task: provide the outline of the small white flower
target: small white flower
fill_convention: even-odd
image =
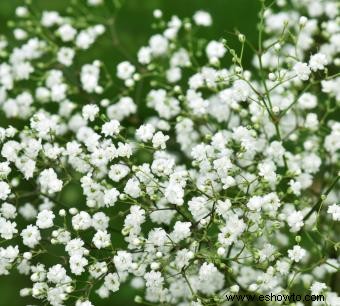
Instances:
[[[212,20],[211,16],[208,12],[200,10],[195,13],[193,17],[194,21],[197,25],[207,27],[212,25]]]
[[[95,306],[88,300],[77,300],[76,304],[74,305],[77,306]],[[94,2],[94,0],[88,0],[90,1],[88,2]],[[98,0],[95,0],[96,1],[98,2]],[[94,5],[96,4],[91,4]]]
[[[55,217],[54,213],[50,210],[44,210],[38,213],[37,220],[36,224],[39,228],[44,229],[49,228],[53,226],[53,221]]]
[[[75,51],[73,49],[65,47],[62,47],[58,52],[57,56],[58,62],[66,66],[71,66],[73,62],[73,59],[75,55]]]
[[[173,231],[170,235],[172,239],[174,242],[178,242],[190,236],[191,235],[190,226],[191,228],[191,223],[189,222],[185,222],[177,221],[174,226],[174,230]]]
[[[287,218],[287,222],[292,232],[297,232],[301,229],[304,224],[303,219],[303,214],[299,211],[290,212]]]
[[[144,142],[146,142],[152,139],[153,135],[155,131],[155,129],[153,125],[149,124],[146,124],[139,127],[136,132],[136,137]]]
[[[327,213],[328,213],[332,215],[332,219],[335,221],[340,221],[340,205],[336,204],[335,204],[328,206]]]
[[[314,71],[321,70],[325,69],[325,67],[328,63],[328,61],[326,55],[321,53],[318,53],[311,56],[309,62],[309,67]]]
[[[311,71],[307,64],[305,63],[299,62],[294,65],[293,69],[298,78],[303,81],[307,81],[309,78]]]
[[[108,174],[109,178],[115,182],[118,182],[126,176],[130,171],[129,167],[125,165],[121,164],[115,164],[117,165],[112,165]]]
[[[50,282],[57,284],[59,284],[63,282],[66,278],[67,277],[65,268],[60,265],[61,264],[57,264],[48,269],[47,278]]]
[[[153,147],[157,149],[158,148],[165,149],[166,147],[166,141],[169,140],[170,137],[168,135],[164,135],[163,133],[159,131],[160,132],[155,133],[152,139]]]
[[[164,278],[163,278],[161,273],[157,271],[158,272],[153,271],[145,273],[144,278],[146,282],[146,286],[149,287],[153,287],[158,288],[156,287],[161,287],[164,281]]]
[[[114,205],[116,202],[120,193],[119,192],[116,188],[112,188],[110,189],[105,191],[103,201],[104,199],[104,202],[105,206],[110,207],[114,206]]]
[[[310,288],[312,296],[313,295],[318,295],[322,293],[326,288],[327,290],[327,285],[324,283],[318,282],[314,282]]]
[[[0,213],[4,218],[9,219],[14,219],[17,215],[16,207],[13,205],[9,203],[3,203],[0,208]]]
[[[117,77],[123,80],[127,80],[127,79],[131,78],[136,69],[135,68],[130,62],[126,61],[125,61],[118,64],[117,69]]]
[[[38,244],[41,239],[40,231],[39,231],[38,227],[37,227],[33,225],[29,225],[21,232],[20,236],[21,236],[23,240],[23,244],[31,248],[33,248]]]
[[[62,181],[58,179],[57,175],[53,169],[49,168],[42,171],[39,176],[39,181],[41,188],[42,192],[49,193],[47,194],[52,194],[61,191],[62,187]]]
[[[126,271],[127,271],[131,268],[133,260],[131,254],[125,251],[118,251],[116,255],[114,256],[113,261],[117,270],[121,272]]]
[[[4,181],[0,181],[0,199],[2,200],[6,200],[11,192],[10,186],[5,182]]]
[[[80,275],[85,271],[85,267],[88,263],[88,261],[86,258],[79,254],[75,254],[71,256],[69,261],[71,272],[76,275]]]
[[[138,59],[139,63],[144,64],[149,64],[151,60],[151,56],[152,52],[151,48],[147,47],[141,47],[139,51],[137,57],[138,55]]]
[[[96,248],[100,249],[103,248],[110,246],[111,242],[111,235],[106,231],[98,230],[94,236],[92,240],[92,241]]]
[[[223,44],[223,43],[216,41],[212,40],[214,41],[210,41],[206,48],[206,53],[209,59],[217,58],[218,59],[223,57],[227,51]]]
[[[156,56],[160,56],[166,53],[168,49],[168,44],[169,46],[168,40],[163,36],[159,34],[156,34],[151,37],[149,41],[149,44],[152,54]]]
[[[42,15],[42,17],[41,22],[44,27],[48,27],[48,28],[61,23],[62,21],[62,19],[58,12],[54,11],[44,11]]]
[[[75,230],[85,230],[92,226],[92,221],[91,216],[87,213],[88,212],[82,211],[81,212],[72,217],[72,225]]]
[[[305,256],[306,255],[306,251],[298,245],[295,245],[293,248],[293,249],[288,250],[288,255],[291,260],[296,262],[300,262]]]
[[[110,273],[106,275],[104,279],[104,286],[109,290],[113,292],[115,292],[119,290],[120,284],[119,277],[117,273]]]
[[[95,118],[99,111],[99,109],[97,105],[92,104],[88,104],[84,106],[82,110],[82,113],[85,120],[94,121]]]
[[[1,217],[0,218],[0,237],[6,240],[12,239],[13,237],[18,231],[16,228],[16,224],[15,222],[11,222]]]
[[[103,124],[102,129],[102,135],[103,133],[106,137],[115,135],[119,133],[120,131],[120,125],[119,121],[115,120],[110,120],[110,121]]]
[[[57,32],[61,38],[64,42],[68,42],[74,40],[75,37],[77,33],[76,29],[72,27],[72,26],[68,24],[63,24],[57,31]]]
[[[87,0],[88,5],[93,6],[98,6],[102,4],[103,2],[103,0]]]

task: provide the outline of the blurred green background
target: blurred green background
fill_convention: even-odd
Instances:
[[[124,50],[131,55],[135,54],[138,48],[146,44],[150,35],[155,32],[151,29],[153,9],[159,9],[163,11],[165,18],[175,15],[182,17],[191,17],[196,10],[205,10],[211,13],[214,21],[213,26],[205,31],[206,38],[214,39],[223,38],[235,40],[231,34],[236,29],[246,35],[250,41],[256,42],[256,25],[259,6],[259,1],[253,0],[126,0],[117,18],[117,31]],[[44,305],[39,301],[19,297],[19,288],[28,287],[31,283],[28,278],[15,274],[9,276],[0,276],[0,306],[23,306],[31,304],[36,305]],[[106,305],[119,306],[123,305],[127,306],[138,305],[133,302],[133,298],[136,293],[126,285],[122,286],[120,291],[111,295],[109,299],[103,300],[92,300],[96,306],[102,306]],[[0,0],[0,20],[1,34],[12,35],[6,25],[8,20],[12,19],[16,6],[25,4],[24,0]],[[124,59],[121,54],[108,45],[97,43],[92,48],[92,54],[89,54],[89,62],[95,56],[113,64],[112,67],[119,62]],[[37,11],[50,10],[66,11],[72,0],[31,0]],[[73,189],[68,196],[71,202],[77,202],[79,195],[75,194],[81,190]],[[251,60],[251,55],[245,51],[245,65],[249,64]],[[0,116],[1,123],[5,125],[4,118]]]

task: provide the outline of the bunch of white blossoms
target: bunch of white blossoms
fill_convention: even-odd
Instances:
[[[0,38],[0,109],[1,113],[0,144],[0,275],[6,275],[16,270],[32,280],[32,286],[20,290],[20,296],[32,296],[38,305],[64,305],[91,306],[98,297],[114,299],[121,286],[132,286],[137,295],[134,301],[147,305],[228,305],[226,294],[244,293],[263,294],[325,294],[327,305],[339,305],[340,297],[335,293],[338,279],[340,243],[338,239],[340,215],[339,195],[340,147],[340,74],[340,50],[339,3],[335,0],[281,0],[268,8],[262,0],[258,26],[258,43],[254,44],[241,33],[210,41],[201,37],[212,24],[212,17],[205,11],[197,11],[190,20],[172,16],[167,22],[158,9],[154,13],[154,34],[135,56],[129,56],[114,69],[101,56],[101,45],[105,39],[113,44],[108,48],[126,54],[115,32],[114,17],[120,7],[111,6],[110,1],[89,0],[87,6],[75,0],[64,17],[55,11],[37,12],[31,4],[16,8],[17,20],[11,23],[14,38]],[[78,205],[67,203],[63,194],[66,189],[78,192]],[[253,51],[253,67],[244,66],[244,52]],[[236,40],[239,47],[232,50],[228,40]]]

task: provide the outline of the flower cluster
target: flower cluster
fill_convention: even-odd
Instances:
[[[213,19],[207,11],[196,11],[191,19],[172,16],[167,22],[159,9],[154,12],[154,27],[157,31],[134,57],[129,56],[112,70],[100,56],[87,63],[82,60],[84,52],[98,48],[99,39],[109,38],[113,47],[123,53],[115,29],[113,17],[92,18],[91,10],[114,11],[120,9],[100,0],[87,0],[87,6],[77,3],[87,14],[79,15],[76,6],[66,17],[55,11],[36,12],[32,5],[16,7],[17,20],[12,24],[14,40],[0,38],[0,108],[2,117],[0,131],[0,275],[6,275],[15,269],[30,278],[32,286],[21,289],[20,296],[32,296],[38,305],[61,305],[94,306],[93,297],[112,298],[125,283],[136,291],[135,301],[142,304],[191,306],[229,305],[224,296],[231,293],[280,294],[299,291],[325,295],[327,305],[339,305],[340,299],[336,292],[336,273],[340,268],[336,225],[340,220],[340,120],[340,75],[336,72],[340,65],[340,32],[337,0],[281,0],[268,7],[262,0],[258,27],[259,37],[257,46],[241,33],[214,40],[201,39],[201,29],[212,25]],[[71,187],[78,195],[77,203],[69,204],[64,195]],[[247,48],[253,52],[252,67],[244,66],[244,52]],[[238,40],[239,50],[230,47],[229,40]]]

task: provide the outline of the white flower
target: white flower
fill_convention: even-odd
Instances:
[[[218,235],[218,240],[222,245],[229,246],[234,242],[235,242],[240,235],[245,231],[246,227],[246,225],[242,218],[237,218],[239,217],[235,214],[230,214],[228,217],[228,222],[225,226],[221,228],[220,232]]]
[[[126,184],[124,190],[124,192],[133,198],[138,198],[141,192],[140,186],[138,180],[134,179],[129,179]]]
[[[123,80],[127,80],[127,79],[131,78],[136,69],[135,68],[130,62],[126,61],[125,61],[118,64],[117,69],[117,77]]]
[[[85,120],[94,121],[95,118],[99,111],[99,109],[97,105],[91,104],[86,104],[82,109],[82,114]]]
[[[308,80],[310,75],[311,71],[307,64],[306,63],[298,62],[294,65],[293,69],[295,73],[300,80],[304,81]]]
[[[327,285],[324,283],[318,282],[314,282],[310,288],[312,296],[313,295],[318,295],[322,293],[326,288],[327,290]]]
[[[0,178],[6,178],[9,174],[11,172],[11,168],[9,167],[9,163],[7,162],[1,162],[0,165]]]
[[[63,242],[66,244],[65,250],[70,256],[78,254],[79,255],[83,256],[87,251],[83,246],[84,245],[84,241],[82,239],[78,238],[77,238],[70,240],[70,236],[68,236],[66,232],[62,231],[62,232],[56,234],[62,235],[60,236],[65,235],[66,241]]]
[[[73,59],[75,55],[75,51],[73,49],[65,47],[62,47],[58,52],[57,56],[58,62],[66,66],[71,66],[73,62]]]
[[[153,125],[149,124],[146,124],[139,127],[136,132],[136,137],[144,142],[146,142],[152,139],[153,135],[155,131],[155,129]]]
[[[288,250],[288,255],[291,260],[296,262],[300,262],[305,256],[306,255],[306,251],[298,245],[295,245],[293,248],[293,249]]]
[[[195,23],[200,26],[204,26],[207,27],[212,25],[212,20],[211,16],[208,12],[200,10],[195,13],[193,17]]]
[[[204,81],[203,76],[199,73],[195,73],[197,74],[192,75],[189,80],[189,87],[193,89],[197,89],[203,86],[204,85]]]
[[[126,176],[130,171],[129,167],[123,164],[116,164],[111,166],[108,174],[109,178],[115,182],[118,182]]]
[[[92,241],[96,248],[100,249],[103,248],[110,246],[111,242],[111,235],[106,231],[98,230],[94,236],[92,240]]]
[[[150,272],[145,273],[144,278],[146,282],[146,287],[156,288],[158,287],[162,287],[164,280],[161,273],[159,272],[152,271]]]
[[[69,261],[71,272],[76,275],[80,275],[85,271],[85,267],[88,263],[88,261],[86,258],[79,254],[75,254],[71,256]]]
[[[16,28],[18,29],[14,29],[13,33],[15,38],[18,40],[23,40],[27,38],[27,32],[22,29]]]
[[[44,11],[42,15],[42,17],[41,22],[44,27],[52,27],[53,25],[60,24],[62,21],[62,19],[58,12],[54,11]]]
[[[57,284],[62,283],[67,279],[66,271],[65,268],[60,265],[61,264],[57,264],[48,269],[47,278],[50,282]]]
[[[115,188],[111,188],[111,189],[105,191],[104,196],[104,204],[108,207],[113,207],[117,200],[119,195],[119,191]]]
[[[335,204],[328,206],[327,213],[328,213],[332,215],[332,219],[335,221],[340,221],[340,205],[336,204]]]
[[[103,2],[103,0],[87,0],[87,3],[91,6],[98,6],[102,4]]]
[[[99,82],[100,74],[100,63],[99,61],[95,61],[91,64],[86,64],[82,66],[81,71],[81,76],[80,76],[82,87],[86,92],[91,93],[95,92],[96,93],[101,93],[103,89],[102,88],[98,83]]]
[[[290,180],[289,183],[291,189],[294,194],[298,196],[301,194],[301,189],[302,187],[300,182],[294,180]]]
[[[55,217],[54,213],[50,210],[44,210],[38,213],[37,220],[36,224],[39,228],[44,229],[49,228],[53,226],[53,220]]]
[[[169,140],[170,137],[168,135],[164,135],[163,133],[159,131],[160,132],[155,133],[152,138],[153,147],[157,149],[158,148],[165,149],[166,147],[166,141]]]
[[[172,233],[170,234],[171,238],[174,242],[178,242],[190,236],[191,235],[190,226],[191,228],[191,223],[189,222],[185,222],[177,221],[174,226],[174,229]]]
[[[113,261],[117,270],[121,272],[126,271],[130,269],[132,264],[132,255],[129,253],[125,251],[118,251],[116,255],[114,256]]]
[[[170,63],[171,67],[186,67],[191,65],[190,58],[190,56],[187,50],[183,48],[181,48],[173,54],[170,60]]]
[[[138,59],[139,63],[144,64],[149,64],[151,60],[151,56],[152,52],[151,48],[147,47],[141,47],[138,53]]]
[[[92,221],[91,216],[87,213],[88,212],[82,211],[81,212],[72,217],[72,225],[75,230],[85,230],[92,226]]]
[[[28,9],[26,7],[22,6],[18,6],[15,11],[16,16],[21,17],[26,17],[28,14]]]
[[[287,219],[287,222],[292,232],[297,232],[301,229],[304,224],[303,219],[303,214],[299,211],[289,212]]]
[[[287,275],[289,272],[290,267],[290,263],[288,261],[280,260],[276,262],[276,268],[279,273],[283,275]]]
[[[57,175],[53,169],[49,168],[44,170],[40,173],[39,178],[38,180],[41,187],[42,192],[46,193],[51,194],[61,191],[62,187],[62,181],[58,179]]]
[[[104,262],[97,262],[93,264],[89,267],[89,272],[93,278],[98,278],[104,274],[108,271],[108,268],[106,262],[102,261]]]
[[[75,37],[77,33],[76,29],[72,27],[72,26],[68,24],[65,24],[61,26],[57,31],[59,35],[64,42],[72,41]]]
[[[109,290],[113,292],[114,292],[118,291],[120,286],[119,277],[117,273],[110,273],[106,275],[104,279],[104,286]]]
[[[15,234],[19,231],[16,228],[16,224],[15,222],[11,222],[7,220],[4,218],[0,217],[0,235],[2,239],[8,240],[13,238],[14,234]]]
[[[19,254],[19,251],[18,246],[12,247],[14,246],[9,246],[5,248],[1,247],[0,250],[1,262],[1,266],[0,275],[7,275],[9,274],[9,270],[12,266],[12,264],[17,258]],[[18,266],[18,270],[20,269]]]
[[[206,48],[206,53],[209,59],[217,58],[217,59],[221,58],[225,55],[226,51],[226,49],[223,44],[223,43],[216,41],[212,40],[214,41],[210,41]]]
[[[250,210],[253,210],[260,211],[262,206],[264,205],[264,201],[262,197],[258,196],[254,196],[248,201],[247,206]]]
[[[231,201],[228,199],[227,199],[223,201],[222,200],[218,200],[216,206],[216,212],[220,215],[225,219],[227,218],[228,213],[231,206]]]
[[[119,121],[115,120],[110,120],[110,121],[103,124],[102,129],[102,135],[103,133],[106,137],[115,135],[119,133],[120,131],[120,125]]]
[[[194,197],[188,202],[189,210],[193,216],[195,220],[199,220],[205,217],[210,211],[210,206],[211,206],[208,202],[206,197],[202,196],[198,197]]]
[[[2,200],[6,200],[11,192],[10,186],[5,182],[4,181],[0,181],[0,199]]]
[[[168,40],[163,36],[159,34],[155,34],[157,35],[154,35],[150,38],[149,43],[150,48],[153,55],[158,56],[162,55],[166,53],[168,49]]]
[[[33,248],[38,244],[41,239],[40,231],[39,230],[37,226],[32,225],[28,225],[21,233],[20,236],[21,236],[23,240],[23,244],[31,248]]]
[[[37,211],[32,204],[28,203],[24,204],[26,205],[21,206],[18,210],[20,214],[21,215],[27,220],[31,220],[35,218],[37,214]]]
[[[309,93],[304,93],[299,97],[298,102],[301,107],[305,109],[311,109],[316,107],[317,105],[317,100],[316,96],[313,95]]]
[[[16,207],[14,205],[7,203],[3,203],[0,208],[0,213],[4,218],[9,219],[13,219],[17,216]]]
[[[109,217],[102,212],[96,212],[92,217],[92,226],[97,230],[105,230],[108,228],[109,224]]]
[[[222,273],[218,271],[218,269],[213,265],[215,264],[205,262],[200,268],[199,271],[199,290],[204,294],[212,294],[223,288],[224,284],[224,277]]]
[[[149,243],[159,247],[164,246],[164,245],[168,240],[167,234],[164,229],[158,228],[154,228],[149,232],[148,239]]]
[[[231,97],[233,97],[231,98],[237,102],[239,102],[246,101],[250,95],[251,91],[251,89],[249,85],[245,81],[241,80],[236,80],[233,85]]]
[[[167,80],[171,83],[175,83],[179,81],[181,79],[182,75],[181,69],[177,67],[175,67],[168,69],[166,72],[166,76]]]
[[[309,62],[309,67],[314,71],[321,70],[325,69],[325,67],[328,63],[328,61],[326,55],[321,53],[318,53],[311,56]]]
[[[77,300],[77,302],[76,302],[75,306],[95,306],[88,300]],[[94,2],[94,0],[90,0],[88,1]],[[99,0],[95,0],[97,1]],[[93,5],[95,5],[94,3]]]
[[[309,113],[306,117],[305,123],[305,127],[311,129],[309,130],[316,131],[318,129],[319,121],[317,115],[318,114],[313,113]]]

